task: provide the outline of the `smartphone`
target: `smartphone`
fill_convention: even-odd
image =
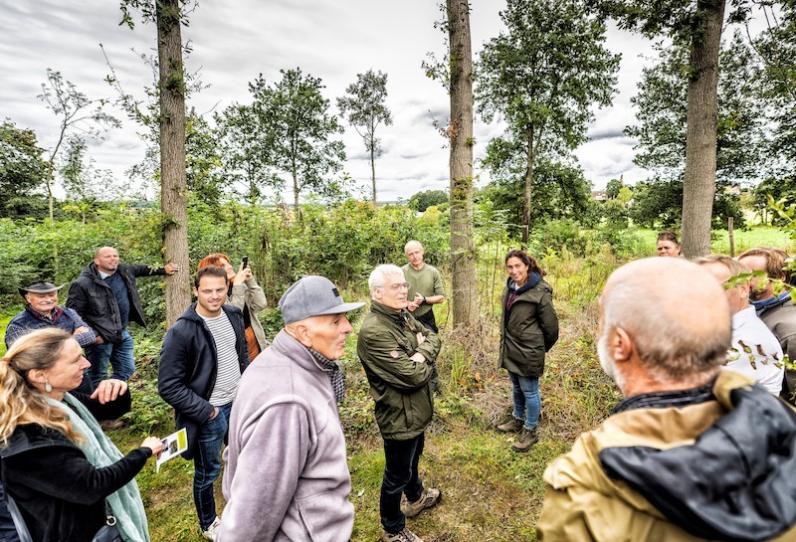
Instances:
[[[249,263],[249,258],[248,256],[244,256],[242,259],[242,268],[245,269],[248,267]]]

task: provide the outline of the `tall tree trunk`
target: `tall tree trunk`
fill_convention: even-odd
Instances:
[[[709,254],[712,213],[716,178],[717,125],[717,90],[720,41],[726,0],[698,0],[692,36],[690,63],[690,77],[688,85],[686,162],[684,178],[682,228],[684,257],[691,258]]]
[[[300,190],[297,178],[297,172],[296,174],[295,163],[291,171],[292,183],[293,187],[294,203],[294,212],[298,214],[300,210],[299,207],[299,202]]]
[[[370,152],[370,156],[372,179],[372,199],[374,207],[376,206],[377,198],[376,192],[375,169],[375,146],[373,141],[371,138]]]
[[[164,260],[178,266],[178,273],[166,278],[165,297],[168,327],[172,325],[191,302],[189,279],[189,265],[187,227],[187,204],[188,192],[186,178],[185,145],[185,86],[182,55],[179,0],[157,0],[156,7],[160,97],[160,131],[161,187],[161,209],[164,216],[163,247]]]
[[[534,136],[534,130],[532,126],[528,133],[527,166],[524,184],[524,196],[523,219],[522,242],[523,248],[527,248],[528,243],[531,217],[532,199],[532,195],[534,180],[534,170],[535,156],[534,145],[535,141]]]
[[[462,325],[468,326],[474,324],[478,317],[476,281],[476,255],[473,238],[473,121],[472,56],[468,0],[447,0],[447,16],[449,25],[450,63],[450,204],[453,322],[454,327]]]

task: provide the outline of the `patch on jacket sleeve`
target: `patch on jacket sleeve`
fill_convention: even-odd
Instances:
[[[389,355],[393,358],[396,359],[400,357],[400,353],[396,350],[392,350]]]

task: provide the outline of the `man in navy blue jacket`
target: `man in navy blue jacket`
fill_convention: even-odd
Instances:
[[[177,429],[186,428],[189,448],[183,455],[186,459],[193,459],[195,468],[193,487],[194,500],[203,536],[213,541],[220,522],[216,514],[213,485],[221,470],[220,455],[228,429],[230,412],[241,375],[249,363],[242,311],[229,304],[225,304],[228,288],[226,270],[216,267],[205,267],[196,274],[194,293],[198,301],[190,306],[166,334],[161,352],[158,379],[159,395],[175,409]]]

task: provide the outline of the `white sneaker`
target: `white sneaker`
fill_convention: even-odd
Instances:
[[[207,530],[203,530],[202,534],[206,539],[214,541],[216,538],[218,530],[221,524],[221,519],[217,516],[212,524],[209,526]]]

